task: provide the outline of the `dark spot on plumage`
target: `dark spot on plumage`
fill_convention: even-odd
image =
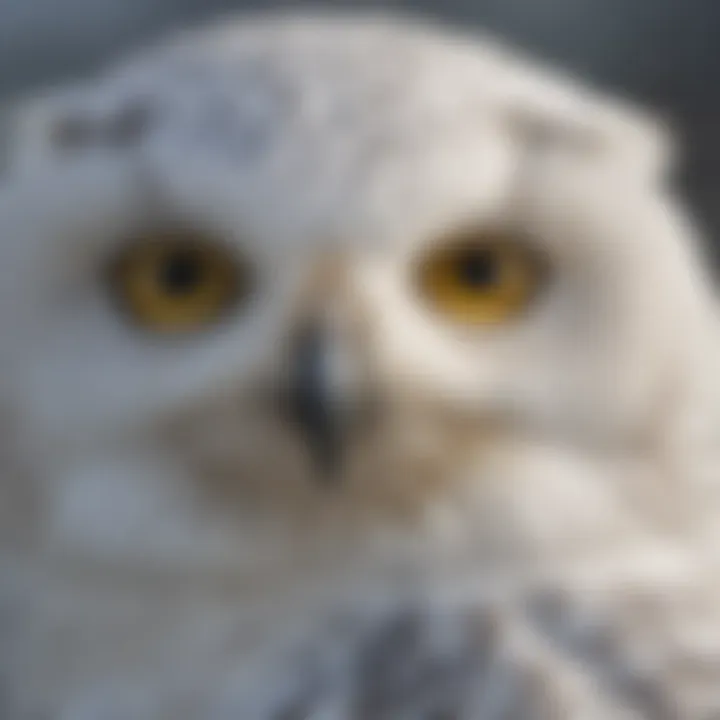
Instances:
[[[96,141],[99,135],[97,125],[92,118],[82,115],[73,115],[57,119],[52,125],[50,131],[50,141],[53,147],[62,151],[73,151],[78,150]]]
[[[154,111],[150,104],[143,100],[136,100],[126,104],[108,120],[104,133],[107,139],[111,144],[124,147],[138,143],[147,133],[153,121]]]

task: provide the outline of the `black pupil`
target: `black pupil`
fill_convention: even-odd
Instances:
[[[457,264],[457,273],[460,281],[466,286],[473,289],[481,290],[497,283],[499,279],[500,271],[495,253],[489,250],[470,250],[462,254]]]
[[[169,255],[159,270],[159,282],[166,292],[177,295],[187,294],[195,290],[202,280],[203,274],[203,267],[196,254],[188,251],[178,251]]]

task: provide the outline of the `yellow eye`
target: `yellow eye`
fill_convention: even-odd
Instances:
[[[149,330],[160,333],[186,333],[201,329],[219,320],[222,315],[246,295],[249,289],[248,274],[222,247],[202,237],[185,232],[160,234],[138,239],[130,245],[113,266],[111,279],[115,295],[134,322]]]
[[[453,321],[477,325],[497,324],[509,320],[524,311],[535,297],[545,273],[542,258],[527,245],[514,239],[470,231],[426,255],[419,265],[418,280],[421,294],[435,309]]]

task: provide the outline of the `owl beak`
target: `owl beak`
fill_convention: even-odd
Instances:
[[[333,482],[338,476],[342,464],[350,410],[347,396],[342,387],[342,368],[338,367],[342,362],[338,352],[337,338],[320,325],[308,325],[296,336],[290,358],[290,394],[289,400],[291,420],[299,427],[318,470],[319,477],[328,482]]]

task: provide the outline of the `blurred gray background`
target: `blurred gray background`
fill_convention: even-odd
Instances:
[[[481,26],[519,44],[539,56],[569,68],[606,87],[660,109],[680,130],[685,160],[678,172],[678,181],[690,199],[720,261],[720,145],[720,91],[715,86],[720,77],[720,0],[446,0],[402,0],[394,2],[355,2],[351,0],[338,0],[324,5],[408,8],[449,21]],[[106,61],[172,28],[215,17],[232,9],[288,6],[303,7],[303,3],[251,2],[240,0],[0,0],[0,102],[50,83],[91,71]]]

